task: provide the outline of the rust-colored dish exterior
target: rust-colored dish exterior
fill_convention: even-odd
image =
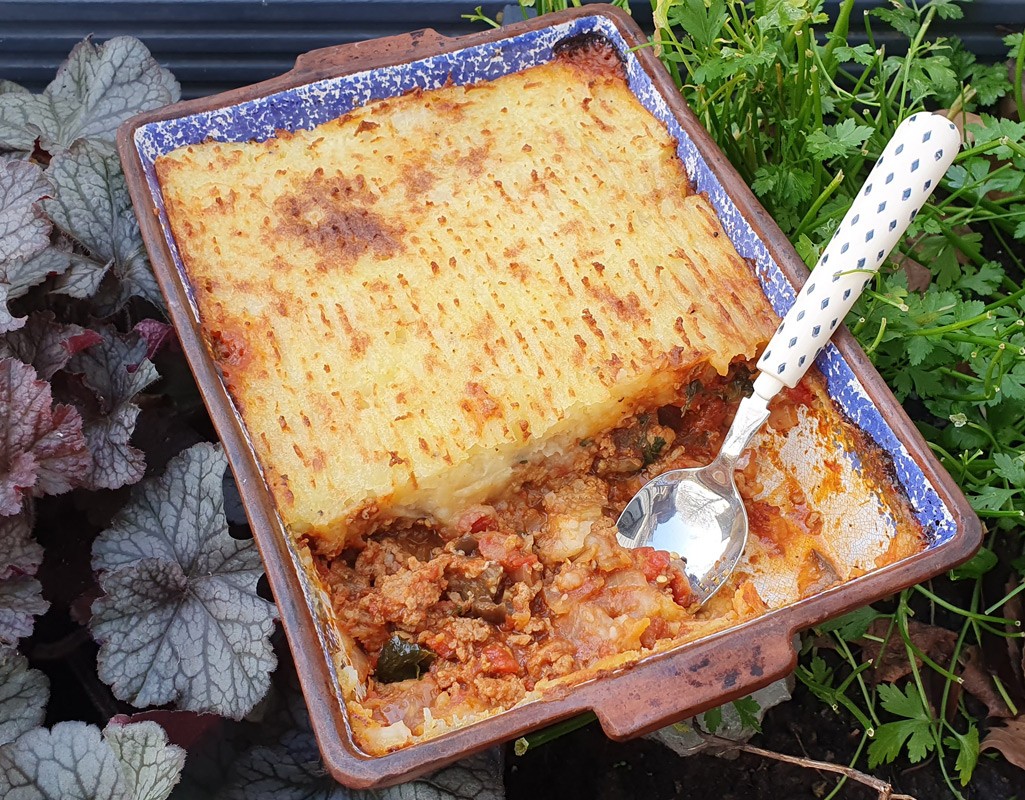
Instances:
[[[936,464],[923,440],[848,333],[842,329],[833,340],[875,405],[923,473],[958,528],[956,535],[904,560],[727,631],[650,658],[630,669],[548,694],[544,700],[519,707],[429,741],[372,759],[355,747],[325,650],[325,627],[312,615],[300,571],[245,434],[218,372],[207,354],[192,303],[156,213],[161,203],[147,179],[135,132],[146,125],[240,104],[323,79],[413,62],[425,57],[504,40],[580,18],[599,16],[611,22],[630,48],[646,42],[631,19],[614,8],[591,6],[456,40],[429,31],[313,52],[300,58],[293,71],[277,79],[215,97],[184,103],[130,120],[120,131],[118,145],[142,232],[181,341],[232,465],[279,606],[325,763],[337,779],[353,787],[383,786],[409,779],[493,744],[587,710],[594,710],[608,736],[621,739],[635,736],[753,691],[792,670],[797,658],[791,643],[794,632],[921,581],[968,558],[979,544],[981,527],[948,475]],[[798,285],[808,276],[798,256],[681,100],[670,79],[649,48],[639,47],[634,54],[680,125],[791,284]]]

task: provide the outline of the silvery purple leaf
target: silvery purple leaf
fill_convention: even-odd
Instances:
[[[98,142],[82,141],[54,158],[47,174],[55,197],[44,202],[44,208],[58,227],[85,250],[88,256],[76,258],[58,286],[59,291],[81,297],[90,296],[99,290],[102,279],[111,271],[118,283],[110,297],[104,297],[103,313],[112,313],[133,296],[140,296],[158,306],[162,305],[162,297],[148,261],[118,158],[112,147]]]
[[[36,579],[25,576],[15,576],[0,582],[0,648],[15,646],[19,640],[31,635],[36,617],[46,612],[50,603],[42,598],[42,586]]]
[[[96,331],[73,324],[58,324],[52,311],[41,311],[31,314],[23,327],[0,338],[0,358],[13,357],[33,367],[41,380],[49,380],[60,370],[64,368],[73,355],[86,348],[102,341],[102,337]]]
[[[19,513],[25,496],[63,493],[78,485],[79,479],[89,467],[90,460],[82,434],[82,421],[77,410],[69,406],[52,403],[50,384],[37,379],[34,368],[12,358],[0,359],[0,516]]]
[[[11,315],[7,307],[8,302],[22,296],[32,287],[41,283],[50,275],[60,275],[67,271],[72,262],[73,256],[69,249],[52,246],[47,246],[27,258],[16,258],[0,263],[0,333],[18,330],[24,323],[25,318],[16,318]]]
[[[16,740],[0,747],[0,796],[31,800],[164,800],[178,780],[185,755],[183,750],[167,743],[165,732],[155,723],[146,722],[123,726],[110,725],[101,732],[97,727],[81,722],[60,722],[51,729],[36,728],[25,733]]]
[[[158,64],[140,41],[129,37],[116,37],[99,46],[87,39],[76,45],[47,88],[39,95],[19,91],[15,85],[10,91],[0,92],[0,149],[32,151],[38,138],[41,147],[52,155],[68,149],[78,140],[88,138],[112,141],[118,126],[133,114],[157,108],[176,101],[180,95],[180,87],[172,75]]]
[[[0,649],[0,745],[13,741],[25,732],[42,724],[45,716],[45,708],[49,695],[49,681],[43,673],[29,667],[27,658],[11,649]]]
[[[129,443],[140,408],[132,400],[159,376],[155,367],[146,357],[147,347],[146,341],[136,334],[121,335],[112,329],[105,329],[100,334],[102,340],[73,356],[65,368],[68,373],[81,375],[85,388],[93,396],[79,398],[76,402],[83,416],[83,432],[93,463],[83,473],[80,484],[91,489],[113,489],[140,481],[145,469],[144,454]]]
[[[0,165],[0,269],[8,261],[30,257],[49,244],[50,225],[40,206],[40,201],[51,192],[39,166],[28,162],[2,161]]]
[[[274,606],[256,595],[256,584],[263,570],[253,542],[233,539],[227,531],[221,483],[227,460],[217,446],[199,443],[172,460],[162,477],[145,481],[93,545],[93,568],[101,572],[100,583],[105,595],[93,603],[92,632],[101,646],[98,661],[100,678],[110,685],[116,697],[139,707],[176,703],[180,709],[202,712],[209,711],[238,719],[250,711],[267,691],[276,660],[269,641],[276,612]]]
[[[43,550],[32,537],[32,515],[26,510],[12,516],[0,516],[0,661],[4,658],[5,649],[16,645],[19,639],[31,635],[34,625],[34,618],[48,609],[49,603],[42,598],[40,583],[33,578],[43,559]],[[0,729],[2,729],[4,717],[2,700],[4,679],[0,678]]]

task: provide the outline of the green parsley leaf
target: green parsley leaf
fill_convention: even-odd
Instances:
[[[702,49],[709,49],[722,30],[728,18],[726,10],[725,0],[711,0],[707,3],[703,0],[685,0],[672,5],[669,10],[669,24],[681,27],[694,39],[695,44]],[[657,4],[663,6],[664,2]]]
[[[719,706],[704,712],[703,717],[704,724],[710,734],[714,734],[722,724],[722,707]]]
[[[834,632],[842,639],[846,641],[853,641],[861,638],[868,630],[872,622],[884,615],[869,606],[865,606],[826,622],[818,626],[818,630],[824,633]]]
[[[968,495],[969,503],[975,511],[993,511],[1003,509],[1018,492],[1018,489],[1008,489],[995,486],[985,486],[976,493]]]
[[[976,293],[983,296],[987,296],[998,290],[1005,275],[1005,270],[999,263],[988,261],[973,272],[966,272],[959,283],[959,287]]]
[[[867,126],[858,125],[855,120],[848,118],[834,126],[826,125],[812,132],[807,138],[806,142],[810,152],[814,156],[823,160],[848,155],[863,144],[873,134],[873,129]]]
[[[925,359],[935,348],[936,344],[934,340],[923,336],[911,337],[907,340],[907,350],[909,362],[911,366],[919,366]]]
[[[977,765],[980,751],[979,733],[975,724],[970,723],[968,730],[965,734],[957,733],[953,736],[944,738],[944,744],[949,748],[957,751],[958,755],[955,765],[961,786],[967,786]]]
[[[983,546],[971,559],[964,564],[951,570],[949,574],[952,580],[977,579],[989,572],[999,562],[995,552]]]
[[[897,759],[910,732],[903,723],[892,722],[880,725],[876,730],[868,749],[869,768],[873,769],[884,763],[891,763]]]
[[[833,54],[839,63],[855,63],[862,66],[870,66],[875,58],[875,52],[871,45],[866,43],[855,46],[849,46],[846,39],[830,32],[827,36],[827,41],[836,42],[837,46],[833,49]]]
[[[994,472],[1001,477],[1007,480],[1012,486],[1025,487],[1025,453],[1020,453],[1014,456],[1006,453],[998,453],[994,455],[995,468],[994,466]]]
[[[825,703],[831,706],[836,705],[836,692],[833,687],[834,672],[820,656],[815,656],[808,667],[799,664],[796,673],[798,679],[808,687],[813,694]]]
[[[733,701],[733,706],[737,713],[741,723],[744,728],[748,728],[761,733],[761,729],[758,715],[761,710],[759,703],[753,697],[749,696]]]
[[[874,8],[871,13],[887,22],[890,26],[910,40],[915,38],[921,28],[921,24],[918,14],[912,9],[900,3],[892,8]]]
[[[916,687],[909,683],[903,692],[892,684],[881,684],[878,688],[883,707],[892,714],[904,718],[897,721],[884,723],[876,729],[876,734],[868,750],[870,770],[882,763],[889,763],[896,759],[906,743],[909,760],[913,763],[920,761],[935,748],[932,730],[932,720]]]

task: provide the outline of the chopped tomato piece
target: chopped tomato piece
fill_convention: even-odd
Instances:
[[[638,568],[642,571],[646,580],[651,583],[660,575],[667,574],[667,570],[671,562],[671,557],[667,552],[649,547],[642,547],[633,550],[637,557]]]
[[[484,663],[484,668],[487,673],[493,675],[506,675],[517,674],[520,670],[520,666],[510,650],[505,646],[496,642],[490,642],[482,648],[481,653]]]
[[[459,533],[478,533],[488,530],[494,530],[497,524],[495,510],[491,506],[477,505],[469,508],[462,512],[455,522],[454,527]]]
[[[448,637],[443,633],[435,633],[426,639],[425,645],[436,654],[443,659],[454,659],[456,655],[455,643],[450,641]]]
[[[683,571],[674,569],[670,573],[670,585],[673,595],[674,601],[679,605],[683,607],[689,606],[694,600],[692,588],[688,579]]]
[[[489,560],[498,562],[507,572],[512,573],[525,567],[533,568],[539,561],[535,553],[523,551],[524,541],[519,537],[512,535],[488,532],[480,535],[478,539],[478,550],[483,557]]]

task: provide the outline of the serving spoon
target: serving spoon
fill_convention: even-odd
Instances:
[[[756,364],[760,373],[753,384],[753,393],[742,400],[717,457],[705,467],[667,471],[646,483],[631,500],[618,519],[618,542],[626,548],[649,546],[679,555],[686,561],[686,573],[698,603],[705,604],[728,579],[743,554],[748,535],[748,518],[734,479],[736,461],[769,416],[768,403],[785,387],[792,388],[798,383],[939,182],[961,147],[961,133],[945,116],[922,112],[908,117],[895,131],[802,289]]]

